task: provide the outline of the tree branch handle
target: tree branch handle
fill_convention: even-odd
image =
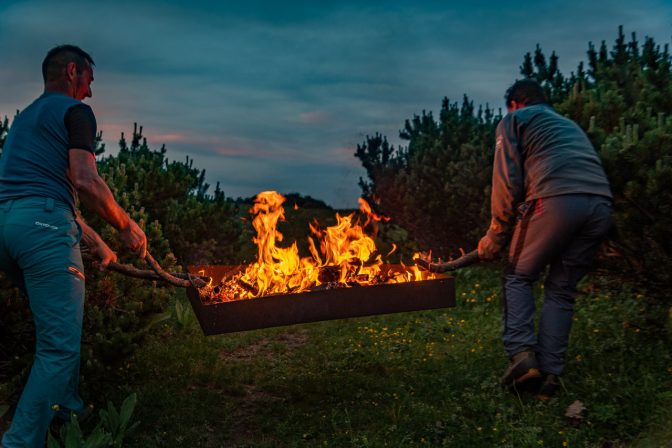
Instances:
[[[480,261],[477,250],[474,250],[454,260],[441,263],[434,263],[428,260],[420,258],[415,260],[416,264],[422,268],[431,272],[438,273],[450,272],[476,263]]]
[[[180,278],[163,270],[156,260],[155,260],[148,251],[145,257],[145,261],[149,264],[152,269],[160,278],[168,283],[173,285],[187,288],[192,286],[197,289],[206,286],[207,282],[200,277],[187,274],[187,279]]]
[[[209,277],[204,277],[181,273],[166,273],[151,255],[148,252],[145,259],[152,269],[148,270],[139,269],[132,265],[113,262],[109,263],[106,269],[130,277],[148,280],[162,280],[172,285],[187,288],[192,286],[198,289],[204,286],[210,281]],[[82,255],[83,259],[94,262],[99,261],[85,250],[83,250]]]

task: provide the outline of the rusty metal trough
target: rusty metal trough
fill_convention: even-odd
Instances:
[[[293,294],[267,296],[259,298],[207,304],[203,302],[197,289],[193,287],[187,288],[187,295],[205,336],[258,329],[336,319],[443,308],[455,306],[455,286],[453,277],[446,277],[441,279],[370,286],[357,286]],[[215,278],[217,273],[222,271],[222,267],[199,267],[190,271]]]

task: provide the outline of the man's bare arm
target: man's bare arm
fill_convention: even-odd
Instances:
[[[78,211],[75,219],[82,229],[82,242],[94,257],[100,260],[100,264],[101,268],[106,268],[110,262],[117,262],[117,256],[102,239],[85,221]]]
[[[141,258],[145,258],[147,241],[145,234],[140,228],[116,202],[108,186],[98,173],[94,155],[90,151],[73,148],[69,150],[69,167],[68,174],[79,194],[80,200],[90,209],[119,231],[120,239],[127,247]]]

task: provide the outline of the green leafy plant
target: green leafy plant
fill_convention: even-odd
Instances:
[[[108,401],[108,407],[99,412],[100,420],[89,436],[85,437],[80,426],[76,415],[72,414],[71,421],[60,428],[58,435],[58,439],[50,432],[48,436],[48,448],[99,448],[108,447],[121,448],[126,437],[138,426],[140,422],[130,423],[137,401],[137,396],[134,392],[124,400],[119,411],[116,408],[112,402]]]
[[[76,415],[73,414],[70,422],[61,427],[59,433],[59,439],[56,439],[50,431],[48,437],[47,448],[98,448],[109,447],[112,439],[111,435],[106,432],[99,424],[88,437],[84,436],[78,422]]]
[[[122,447],[124,438],[130,434],[139,424],[140,422],[130,423],[137,401],[137,396],[134,392],[124,400],[119,411],[115,407],[112,403],[108,401],[108,408],[100,411],[101,422],[103,426],[111,435],[111,441],[110,446],[117,448]]]
[[[175,316],[177,323],[179,327],[185,329],[190,327],[195,321],[195,316],[190,306],[188,305],[184,305],[181,300],[176,300],[174,308]]]

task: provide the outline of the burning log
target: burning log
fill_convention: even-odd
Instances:
[[[318,277],[319,282],[323,283],[327,283],[338,282],[341,275],[341,268],[337,266],[325,266],[320,268],[319,272]]]
[[[236,284],[243,288],[245,290],[256,296],[257,295],[259,294],[259,289],[249,284],[243,280],[241,279],[237,279]],[[219,290],[221,291],[221,285]]]

